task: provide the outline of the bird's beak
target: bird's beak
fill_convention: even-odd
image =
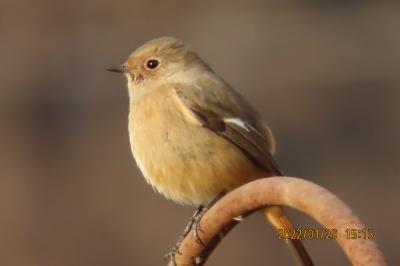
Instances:
[[[119,66],[113,66],[106,69],[106,70],[111,72],[122,73],[127,73],[128,71],[129,70],[125,67],[123,66],[117,67]]]

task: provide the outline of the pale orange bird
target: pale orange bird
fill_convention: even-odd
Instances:
[[[283,175],[272,155],[275,150],[275,142],[272,133],[255,109],[235,90],[212,70],[193,50],[175,38],[167,37],[152,40],[146,43],[133,52],[122,67],[108,70],[123,73],[127,76],[130,100],[129,129],[131,148],[138,165],[148,183],[167,198],[184,205],[203,206],[209,203],[221,193],[226,193],[250,181],[263,177]],[[293,228],[280,206],[271,206],[262,211],[275,228]],[[295,240],[291,243],[305,266],[313,263],[299,240]]]

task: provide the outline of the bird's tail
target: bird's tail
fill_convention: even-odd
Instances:
[[[289,229],[294,229],[293,225],[290,222],[287,216],[284,212],[282,208],[278,206],[269,206],[260,211],[263,213],[267,221],[272,224],[272,225],[276,230]],[[312,266],[313,263],[305,248],[300,240],[296,239],[284,239],[298,258],[302,266]]]

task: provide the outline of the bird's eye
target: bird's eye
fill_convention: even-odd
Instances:
[[[147,68],[152,70],[156,69],[159,65],[160,64],[158,60],[154,59],[150,59],[152,60],[148,60],[146,64],[146,66]]]

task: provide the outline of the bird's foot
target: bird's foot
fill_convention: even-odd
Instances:
[[[193,232],[197,243],[205,247],[205,245],[199,235],[199,232],[204,232],[201,228],[201,220],[204,215],[208,210],[209,208],[208,206],[204,206],[199,212],[197,216],[194,217],[193,228]]]
[[[179,248],[180,242],[178,245],[178,243],[172,248],[171,252],[168,253],[164,255],[164,260],[168,262],[172,262],[172,264],[173,266],[177,266],[176,259],[175,261],[176,254],[181,254],[179,250]]]
[[[204,232],[201,228],[201,220],[206,212],[221,198],[226,194],[224,192],[220,192],[215,198],[206,205],[202,206],[199,207],[195,214],[192,218],[194,219],[193,224],[194,228],[193,229],[195,238],[196,238],[197,243],[198,243],[204,247],[206,247],[205,243],[202,240],[199,235],[199,232]]]
[[[173,265],[176,266],[176,262],[175,260],[176,254],[180,255],[182,254],[179,250],[179,248],[184,239],[189,233],[192,229],[198,219],[198,216],[202,213],[205,206],[202,205],[201,204],[190,219],[182,234],[180,236],[177,242],[172,249],[171,252],[167,253],[163,258],[167,261],[172,261]]]
[[[179,248],[185,238],[189,233],[192,229],[197,242],[204,247],[206,246],[199,235],[199,232],[203,232],[200,225],[202,218],[207,211],[225,194],[221,192],[210,202],[206,205],[200,205],[193,215],[190,219],[182,234],[180,236],[177,242],[172,249],[172,251],[166,254],[163,258],[167,261],[171,261],[173,266],[177,266],[175,258],[177,254],[179,255],[183,254],[179,250]]]

